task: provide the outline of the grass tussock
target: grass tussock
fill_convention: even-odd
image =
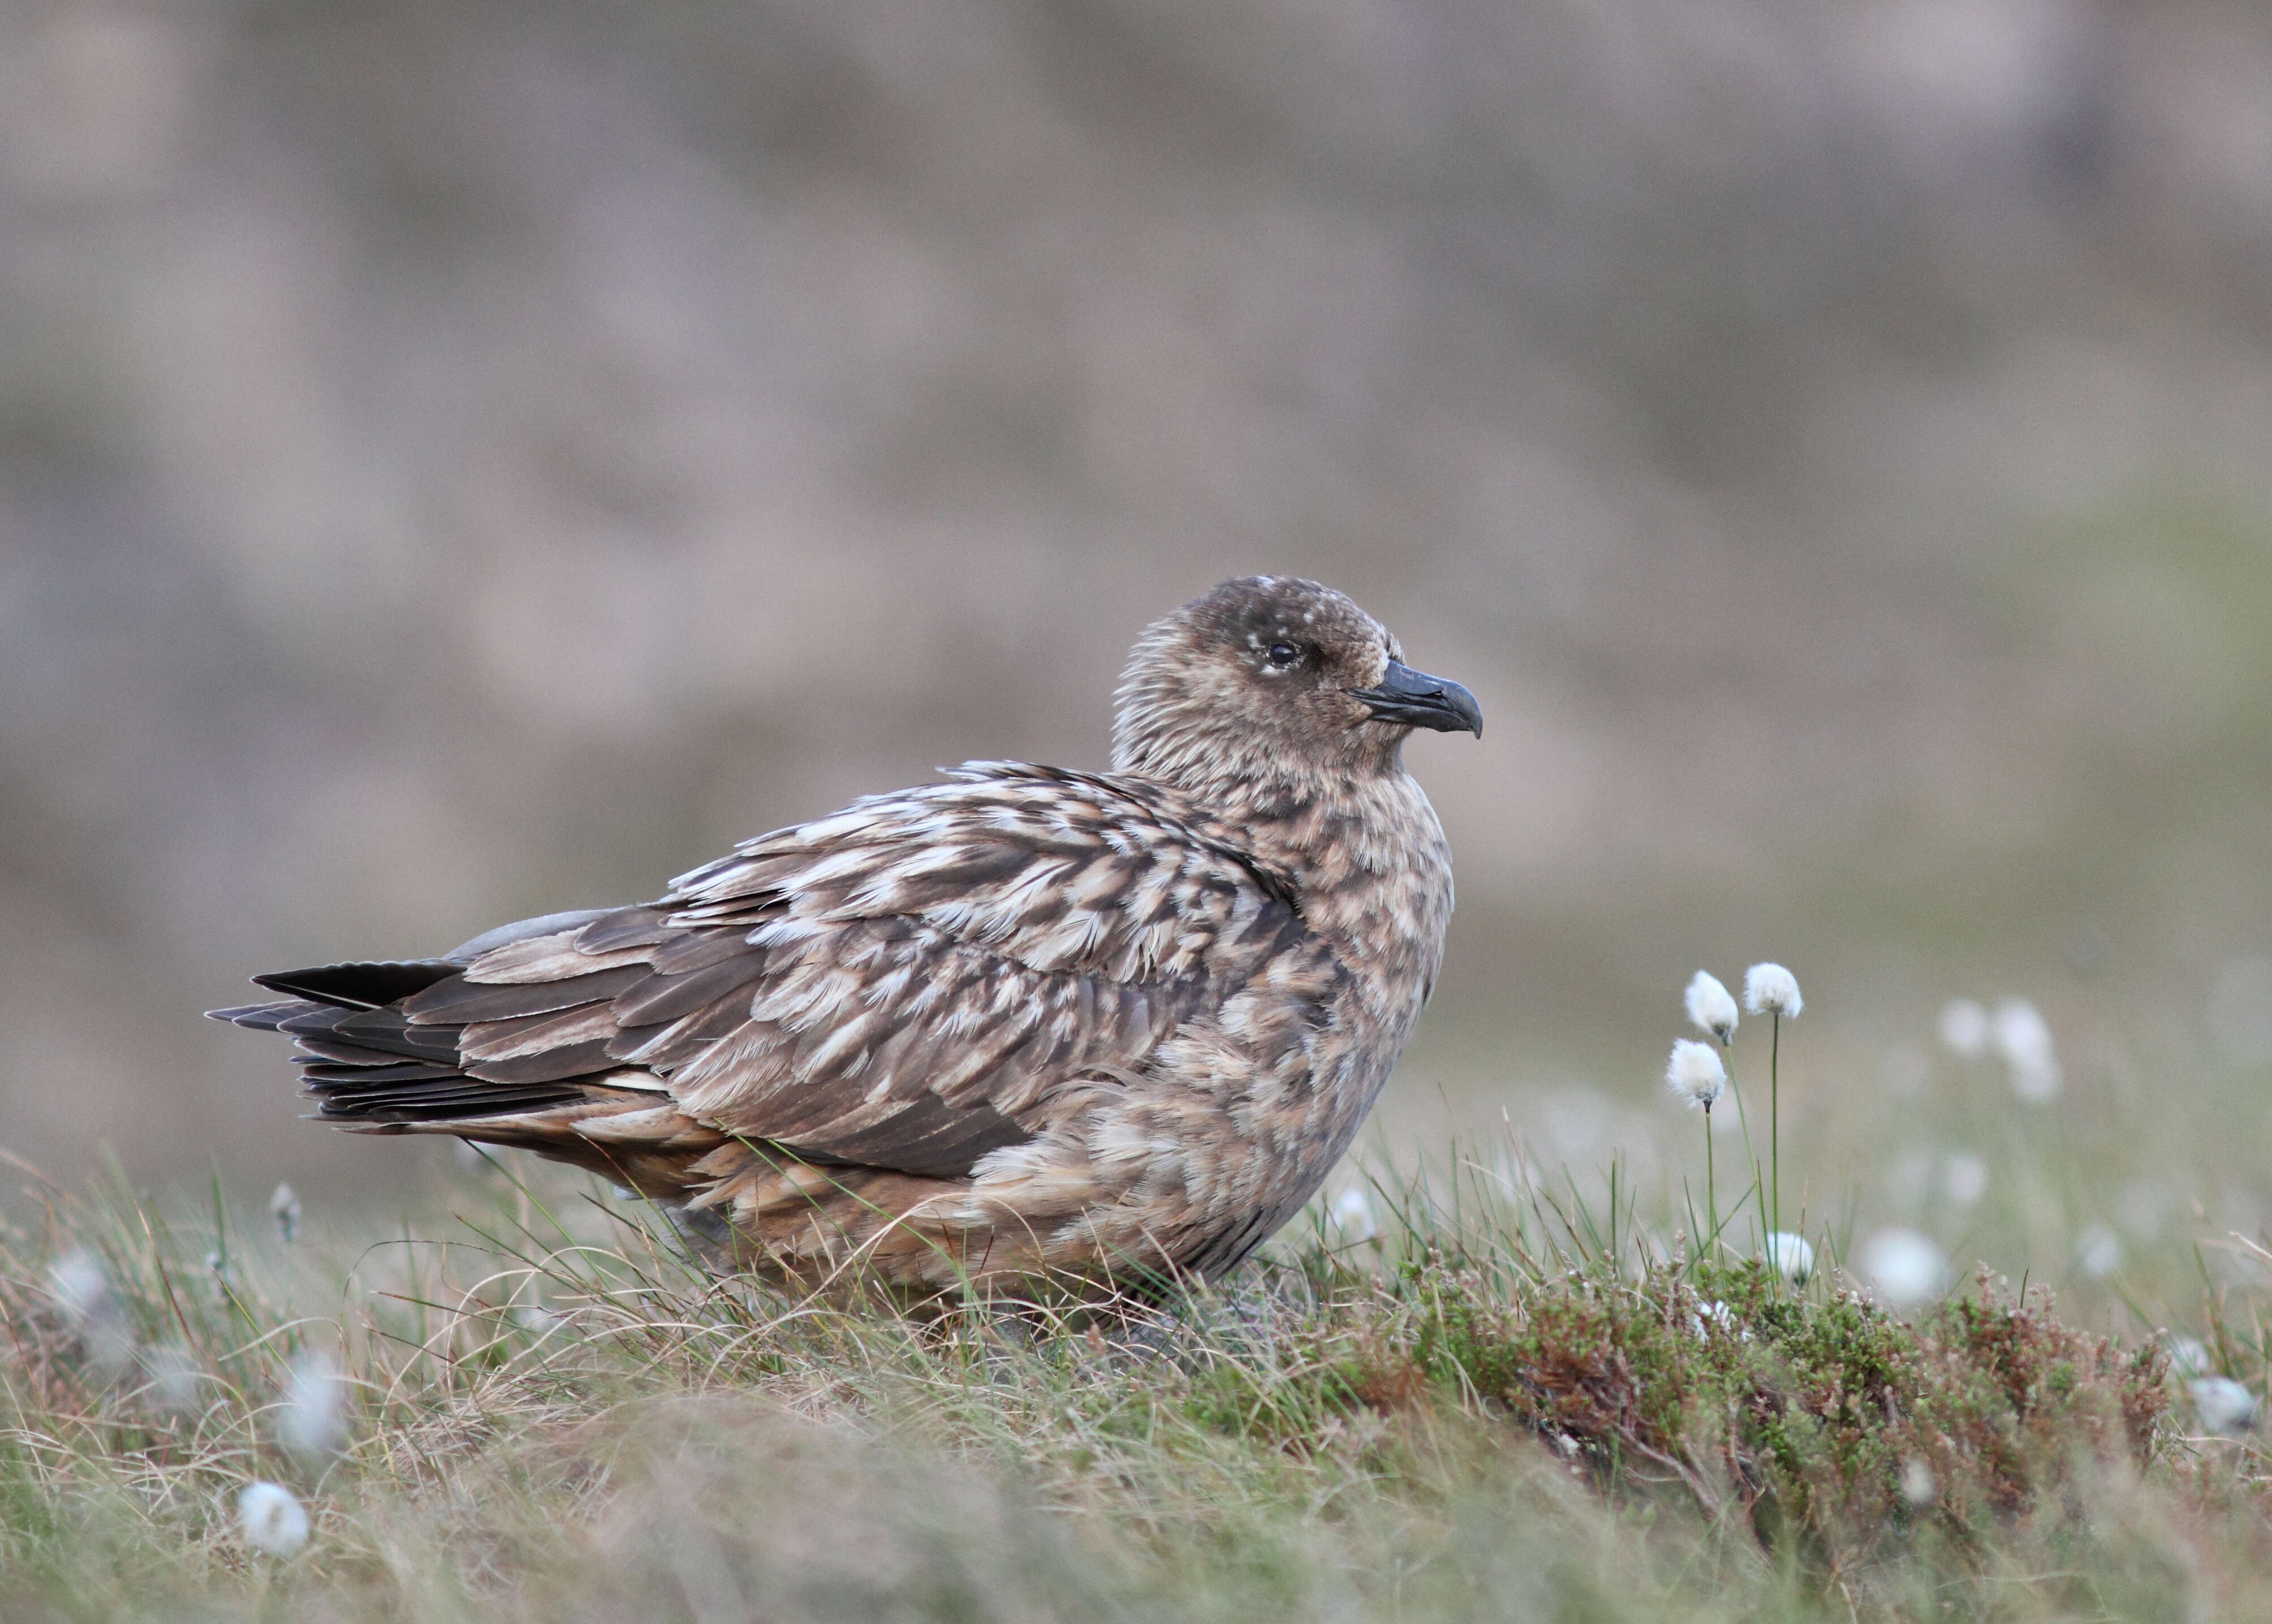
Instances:
[[[37,1217],[0,1236],[0,1585],[11,1617],[665,1620],[1193,1618],[2183,1618],[2272,1608],[2257,1453],[2249,1442],[2190,1437],[2166,1354],[2070,1328],[2039,1291],[2022,1299],[1990,1279],[1908,1321],[1875,1308],[1827,1266],[1801,1287],[1740,1256],[1686,1257],[1632,1223],[1419,1183],[1397,1187],[1382,1240],[1336,1250],[1324,1225],[1228,1289],[1113,1314],[968,1303],[931,1320],[781,1296],[704,1268],[660,1216],[543,1175],[465,1191],[454,1238],[280,1236],[228,1206],[168,1216],[120,1186],[80,1198],[43,1186]],[[313,1515],[306,1549],[279,1559],[246,1544],[234,1497],[252,1480],[282,1483]]]

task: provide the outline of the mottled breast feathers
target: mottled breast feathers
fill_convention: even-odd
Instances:
[[[676,881],[665,899],[491,948],[401,1005],[411,1029],[456,1027],[458,1066],[467,1077],[498,1085],[577,1082],[666,1089],[676,1111],[725,1134],[767,1141],[804,1156],[938,1176],[962,1175],[987,1151],[1023,1141],[1064,1084],[1137,1074],[1185,1018],[1263,973],[1273,956],[1320,957],[1283,885],[1208,832],[1197,814],[1154,785],[1025,766],[981,765],[934,786],[863,799],[835,817],[763,836]]]

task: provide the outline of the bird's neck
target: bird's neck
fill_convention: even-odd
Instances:
[[[1431,981],[1452,902],[1449,852],[1440,823],[1420,785],[1397,762],[1376,771],[1283,781],[1248,778],[1183,791],[1223,839],[1252,855],[1260,867],[1292,884],[1304,918],[1313,929],[1360,952],[1401,957],[1416,951],[1425,959],[1424,977]]]

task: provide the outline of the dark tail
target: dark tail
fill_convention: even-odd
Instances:
[[[586,1092],[563,1079],[515,1084],[472,1078],[460,1066],[460,1024],[412,1023],[400,1002],[459,975],[462,966],[445,960],[407,962],[341,963],[254,977],[255,984],[290,996],[282,1000],[207,1012],[209,1017],[250,1029],[279,1031],[295,1039],[304,1087],[318,1101],[321,1119],[377,1127],[463,1120],[535,1111],[585,1099]]]
[[[286,996],[274,1001],[208,1012],[213,1018],[293,1037],[304,1087],[318,1102],[318,1118],[350,1130],[379,1133],[441,1133],[525,1149],[591,1169],[662,1199],[683,1197],[691,1167],[726,1141],[721,1134],[678,1114],[661,1079],[610,1055],[603,1040],[568,1041],[482,1059],[467,1055],[468,1029],[550,1021],[607,1000],[651,972],[644,962],[582,971],[570,944],[589,924],[636,934],[654,929],[662,916],[654,909],[633,908],[557,915],[503,926],[437,959],[334,964],[255,977],[256,984]],[[561,975],[512,981],[467,982],[463,969],[487,953],[520,942],[542,950],[546,937],[558,941]]]

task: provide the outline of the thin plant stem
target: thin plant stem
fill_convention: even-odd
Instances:
[[[1708,1102],[1703,1104],[1703,1114],[1707,1156],[1708,1184],[1708,1246],[1711,1254],[1716,1258],[1718,1246],[1719,1226],[1716,1209],[1713,1138],[1711,1122],[1711,1104]]]
[[[1746,1201],[1753,1206],[1755,1228],[1763,1246],[1766,1230],[1765,1179],[1758,1164],[1755,1149],[1749,1136],[1747,1115],[1742,1093],[1738,1084],[1731,1044],[1723,1039],[1723,1056],[1729,1076],[1729,1090],[1735,1097],[1745,1163],[1753,1171],[1753,1178],[1745,1195],[1738,1203],[1737,1212],[1740,1213]],[[1730,1222],[1733,1222],[1736,1214],[1730,1214]]]
[[[1768,1222],[1768,1248],[1777,1254],[1768,1259],[1768,1275],[1775,1283],[1775,1296],[1783,1296],[1783,1272],[1781,1254],[1775,1250],[1784,1243],[1774,1238],[1783,1233],[1783,1011],[1775,1011],[1768,1041],[1768,1202],[1775,1214]]]
[[[1780,1009],[1771,1015],[1770,1101],[1770,1166],[1771,1233],[1781,1234],[1779,1168],[1779,1059]],[[1781,1270],[1773,1270],[1779,1279]],[[1781,1242],[1770,1242],[1775,1246]]]

